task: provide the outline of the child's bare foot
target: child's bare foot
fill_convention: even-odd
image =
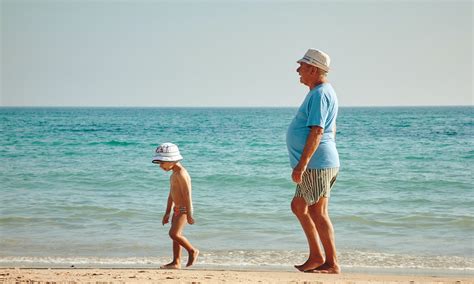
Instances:
[[[199,250],[196,249],[190,252],[188,257],[188,261],[186,265],[186,267],[192,266],[196,260],[199,254]]]
[[[160,269],[180,269],[181,267],[181,265],[179,263],[175,262],[171,262],[171,263],[164,265],[160,266]]]
[[[339,274],[341,271],[339,266],[337,265],[330,265],[325,263],[325,264],[322,265],[313,270],[309,270],[304,272],[313,273],[332,274]]]
[[[304,264],[300,265],[295,265],[294,267],[300,271],[304,272],[309,270],[313,270],[320,266],[325,262],[322,260],[314,260],[308,259]]]

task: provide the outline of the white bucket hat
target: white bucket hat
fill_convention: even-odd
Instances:
[[[303,58],[297,61],[297,63],[305,62],[306,63],[317,67],[327,72],[329,71],[330,59],[329,55],[324,52],[320,50],[314,49],[309,49],[306,53]]]
[[[164,143],[157,147],[155,151],[156,154],[151,162],[156,163],[160,161],[167,162],[176,162],[182,160],[183,158],[180,154],[180,152],[177,145],[170,143]]]

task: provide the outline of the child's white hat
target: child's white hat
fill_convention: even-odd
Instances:
[[[177,145],[176,145],[172,143],[164,143],[157,147],[155,151],[156,154],[151,162],[156,163],[160,161],[169,162],[174,162],[182,160],[183,158],[180,154],[180,152]]]

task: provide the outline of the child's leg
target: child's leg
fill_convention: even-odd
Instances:
[[[180,269],[181,267],[181,246],[177,242],[173,240],[173,261],[165,265],[163,265],[159,268],[164,269]]]
[[[160,267],[160,268],[165,269],[180,269],[181,267],[181,246],[179,243],[172,239],[173,257],[173,261],[167,264]],[[176,223],[175,222],[175,217],[173,214],[172,220],[172,224]]]
[[[177,242],[173,240],[173,262],[180,264],[181,254],[181,247],[178,242]]]
[[[171,228],[169,232],[170,237],[181,246],[185,248],[188,252],[189,257],[188,258],[188,262],[186,266],[190,266],[193,264],[199,253],[199,251],[193,247],[189,241],[182,235],[182,231],[187,221],[187,217],[186,214],[180,214],[180,215],[174,218],[173,217],[173,222]]]

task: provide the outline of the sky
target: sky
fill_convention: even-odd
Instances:
[[[90,0],[86,1],[0,0],[1,18],[1,87],[0,106],[57,106],[204,107],[294,107],[300,105],[309,89],[298,81],[297,62],[309,48],[321,49],[331,56],[331,69],[327,77],[336,90],[340,106],[406,106],[473,105],[473,1],[374,1],[230,1],[128,1]]]

